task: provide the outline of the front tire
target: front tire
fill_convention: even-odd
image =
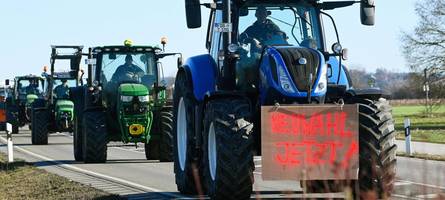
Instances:
[[[83,161],[83,136],[82,127],[80,123],[77,121],[79,120],[77,116],[76,116],[74,120],[73,140],[73,149],[75,161]]]
[[[48,132],[49,114],[47,110],[34,110],[32,113],[33,117],[32,124],[31,137],[33,146],[34,145],[47,145],[48,143]]]
[[[18,134],[19,132],[19,126],[17,125],[12,125],[12,134]]]
[[[253,155],[252,150],[253,138],[252,136],[253,124],[248,121],[250,117],[250,104],[245,100],[233,98],[231,99],[221,99],[210,101],[207,105],[204,121],[203,151],[203,161],[202,165],[204,169],[203,180],[207,193],[213,199],[249,199],[252,192],[254,166],[253,165]]]
[[[154,126],[160,126],[155,128],[151,130],[159,131],[159,138],[155,140],[151,138],[149,144],[145,144],[145,152],[147,160],[160,160],[160,162],[173,162],[173,128],[172,130],[173,123],[173,114],[170,108],[164,108],[160,113],[159,118],[160,116],[160,121],[153,124]]]
[[[169,110],[165,109],[165,110],[161,112],[161,120],[160,129],[161,133],[160,138],[159,158],[161,162],[169,162],[173,161],[173,114],[171,108]]]
[[[83,113],[83,146],[82,151],[83,149],[83,159],[85,163],[102,163],[106,162],[107,156],[107,144],[108,140],[107,138],[106,121],[106,117],[104,112],[97,112],[91,111],[93,112],[87,112]]]

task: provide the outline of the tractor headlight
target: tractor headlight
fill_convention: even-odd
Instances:
[[[121,101],[124,102],[131,102],[133,100],[133,96],[121,96]]]
[[[142,102],[148,102],[149,100],[149,96],[148,95],[146,96],[138,96],[139,101]]]

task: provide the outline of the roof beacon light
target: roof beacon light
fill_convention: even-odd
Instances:
[[[129,39],[127,39],[124,41],[124,45],[127,47],[131,47],[133,45],[133,41]]]

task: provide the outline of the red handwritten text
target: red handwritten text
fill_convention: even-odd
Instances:
[[[327,136],[332,135],[344,137],[351,137],[353,133],[349,130],[346,130],[345,126],[346,126],[347,112],[340,112],[321,114],[317,114],[309,116],[298,114],[288,114],[277,112],[273,112],[270,117],[270,125],[272,134],[297,135],[307,135],[305,136],[323,135]]]

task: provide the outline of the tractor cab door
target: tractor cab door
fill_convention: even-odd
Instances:
[[[220,23],[222,23],[222,10],[212,10],[211,13],[209,21],[208,33],[207,37],[208,37],[207,43],[208,42],[207,46],[209,51],[209,53],[213,58],[217,64],[219,70],[223,65],[223,59],[219,59],[219,57],[223,56],[223,51],[222,53],[223,48],[222,33],[214,30],[216,25]]]

